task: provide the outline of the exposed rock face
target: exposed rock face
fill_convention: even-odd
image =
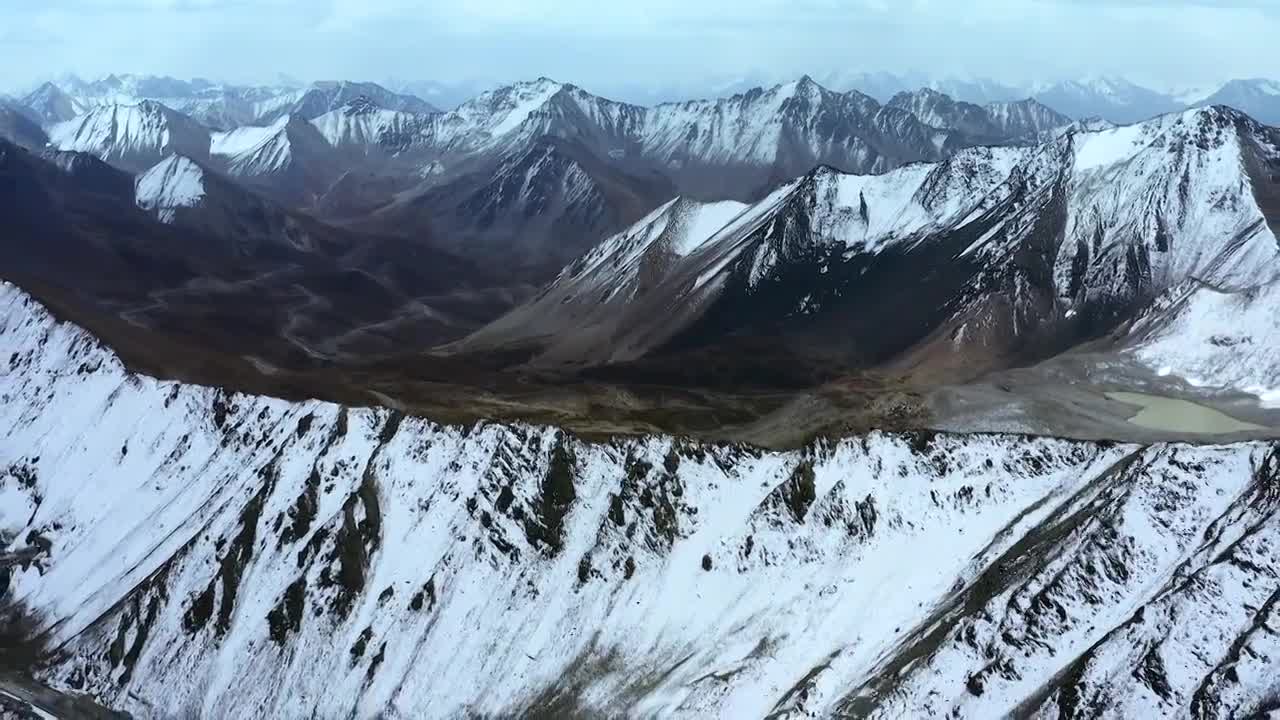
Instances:
[[[648,437],[592,445],[550,428],[489,425],[446,427],[390,412],[244,396],[129,375],[112,354],[73,326],[58,324],[22,292],[5,285],[0,301],[0,542],[23,559],[0,576],[5,611],[27,610],[34,639],[50,651],[39,673],[55,686],[82,690],[138,715],[302,714],[410,717],[573,715],[792,717],[837,715],[994,717],[1016,712],[1073,718],[1099,712],[1236,717],[1267,710],[1274,700],[1279,548],[1280,461],[1275,445],[1137,447],[1003,436],[869,435],[782,453]]]
[[[680,199],[605,241],[564,270],[538,297],[482,330],[460,346],[467,350],[517,346],[542,350],[534,362],[601,365],[634,361],[673,351],[699,350],[746,338],[768,338],[762,345],[788,349],[776,358],[775,367],[841,359],[845,366],[897,365],[981,368],[1038,360],[1110,332],[1189,280],[1235,289],[1257,287],[1280,275],[1276,183],[1280,154],[1276,133],[1227,108],[1214,107],[1167,116],[1139,125],[1093,131],[1075,129],[1034,148],[968,148],[939,163],[910,165],[877,176],[849,175],[824,166],[731,216],[708,212],[713,206]],[[676,222],[681,216],[719,217],[719,223]],[[667,252],[674,236],[683,252]]]

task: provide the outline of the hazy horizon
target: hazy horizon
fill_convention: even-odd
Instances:
[[[982,77],[1013,85],[1091,76],[1118,76],[1161,90],[1216,84],[1231,78],[1280,76],[1280,64],[1269,47],[1280,31],[1280,6],[1260,0],[979,0],[964,5],[933,0],[758,0],[685,2],[651,0],[616,8],[582,0],[495,0],[466,4],[394,0],[60,0],[40,6],[12,5],[0,35],[0,87],[12,92],[71,71],[88,79],[114,72],[207,78],[231,83],[264,83],[284,74],[305,80],[334,79],[489,84],[546,76],[607,92],[620,87],[699,87],[744,76],[767,84],[808,74],[820,80],[834,73],[877,72]]]

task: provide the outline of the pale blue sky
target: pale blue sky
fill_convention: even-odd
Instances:
[[[758,72],[770,78],[844,70],[924,70],[934,74],[966,73],[1016,81],[1112,73],[1163,86],[1203,84],[1231,77],[1280,76],[1274,38],[1280,37],[1280,0],[634,0],[627,2],[583,0],[0,0],[0,87],[13,89],[69,70],[91,77],[114,71],[209,77],[232,81],[261,81],[285,73],[302,78],[461,80],[467,78],[514,79],[545,75],[587,86],[626,83],[659,85]]]

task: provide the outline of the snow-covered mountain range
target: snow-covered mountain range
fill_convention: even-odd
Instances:
[[[858,90],[885,104],[900,93],[927,90],[943,93],[955,100],[979,105],[1033,99],[1077,120],[1098,117],[1121,124],[1145,120],[1160,114],[1203,105],[1226,104],[1244,111],[1269,124],[1280,124],[1280,118],[1273,108],[1263,111],[1275,81],[1263,79],[1235,79],[1214,85],[1205,84],[1171,90],[1149,87],[1118,77],[1101,76],[1021,83],[1002,82],[978,76],[938,75],[921,72],[854,72],[840,70],[814,73],[814,77],[825,86],[840,92]],[[708,81],[699,86],[687,86],[684,97],[713,95],[726,88],[739,92],[776,81],[765,75],[752,74],[733,82]]]
[[[1023,353],[1039,358],[1114,327],[1191,280],[1223,292],[1253,292],[1280,277],[1274,180],[1280,167],[1280,137],[1230,108],[1215,107],[1174,114],[1138,125],[1098,131],[1072,130],[1038,147],[969,148],[938,164],[915,164],[877,176],[849,175],[822,167],[748,207],[674,200],[566,268],[537,298],[468,339],[462,349],[540,346],[544,364],[629,362],[656,352],[718,344],[742,334],[771,337],[796,352],[843,353],[852,364],[903,362],[981,367]],[[1280,387],[1280,378],[1268,375],[1247,382],[1254,386]],[[879,322],[880,312],[893,312],[899,321],[890,328]]]
[[[49,143],[58,150],[89,153],[129,171],[141,171],[170,155],[179,154],[197,158],[209,157],[209,131],[189,117],[156,101],[147,100],[134,105],[100,105],[81,116],[50,126]]]
[[[985,80],[917,81],[882,98],[805,78],[701,100],[632,105],[547,79],[492,88],[442,113],[413,95],[359,82],[254,88],[119,75],[89,84],[69,78],[0,104],[0,708],[21,675],[137,716],[476,717],[1265,717],[1280,711],[1274,662],[1280,618],[1280,434],[1280,132],[1235,108],[1208,102],[1147,118],[1165,97],[1113,79],[1036,88],[1032,98]],[[989,433],[1045,394],[1090,425],[1051,433],[1101,442]],[[1186,411],[1189,397],[1230,424],[1203,432],[1151,422]],[[1218,93],[1266,112],[1275,87],[1247,80]],[[893,77],[863,76],[885,93]]]
[[[384,109],[416,113],[455,109],[481,95],[507,86],[493,81],[458,83],[392,81],[385,84],[348,82],[286,83],[252,86],[227,85],[200,79],[186,81],[168,77],[120,74],[89,82],[70,74],[45,83],[20,99],[29,116],[43,124],[65,121],[101,104],[134,104],[150,98],[189,115],[213,129],[224,130],[244,124],[263,124],[290,112],[309,118],[339,108],[358,96],[367,96]],[[897,94],[931,89],[958,101],[981,105],[1033,99],[1076,120],[1097,117],[1123,124],[1190,107],[1227,103],[1269,124],[1280,123],[1280,115],[1273,106],[1275,81],[1264,79],[1234,79],[1219,85],[1203,85],[1171,91],[1150,88],[1118,77],[1097,77],[1018,84],[971,76],[935,76],[924,73],[856,72],[835,71],[814,74],[820,84],[837,92],[858,91],[886,104]],[[596,94],[630,104],[645,106],[684,102],[695,98],[726,97],[786,82],[756,73],[733,79],[718,79],[659,87],[601,85],[587,88]]]
[[[139,716],[268,714],[371,717],[541,716],[732,717],[1079,716],[1083,714],[1255,716],[1274,710],[1279,526],[1276,521],[1280,450],[1273,442],[1222,446],[1098,444],[1000,435],[870,434],[779,452],[650,436],[590,444],[552,428],[494,424],[452,428],[390,411],[242,395],[129,374],[114,355],[77,327],[57,322],[29,296],[7,284],[0,287],[0,340],[10,367],[0,378],[0,538],[6,554],[0,580],[6,624],[36,657],[41,681]]]
[[[303,88],[289,85],[267,86],[239,86],[218,84],[203,80],[182,81],[174,78],[127,74],[109,76],[89,83],[73,75],[45,83],[20,100],[32,118],[44,124],[63,122],[101,106],[138,104],[149,99],[186,115],[212,129],[225,130],[243,125],[268,123],[284,115],[295,114],[309,120],[361,96],[371,97],[384,108],[420,113],[433,112],[437,109],[420,98],[391,91],[376,84],[339,81],[317,82]]]
[[[1240,109],[1264,123],[1280,126],[1280,83],[1266,79],[1231,80],[1216,91],[1195,101],[1199,105],[1223,104]]]
[[[577,87],[544,79],[488,92],[450,113],[434,118],[421,143],[446,158],[451,154],[509,151],[547,134],[581,143],[598,156],[628,167],[652,167],[668,173],[685,192],[715,195],[750,195],[823,161],[862,172],[879,172],[905,162],[942,156],[950,134],[927,126],[906,112],[883,106],[863,94],[831,92],[808,78],[727,98],[643,107],[614,102],[591,94]]]
[[[1070,118],[1032,99],[989,103],[984,106],[954,100],[948,95],[927,88],[911,92],[905,92],[894,95],[887,105],[906,110],[930,126],[958,131],[975,141],[984,141],[996,144],[1020,141],[1033,142],[1056,130],[1064,128],[1073,123]]]
[[[1185,109],[1186,105],[1163,93],[1135,84],[1122,78],[1102,77],[1076,81],[1064,81],[1033,86],[1031,96],[1042,103],[1076,119],[1099,117],[1120,124],[1140,122],[1159,115]]]

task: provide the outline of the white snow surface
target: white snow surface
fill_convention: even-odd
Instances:
[[[135,179],[135,199],[138,207],[155,213],[162,222],[170,223],[174,221],[178,208],[199,206],[205,196],[204,171],[198,164],[188,158],[178,155],[173,155],[160,162]]]
[[[267,176],[287,170],[295,160],[294,138],[291,129],[291,123],[301,121],[286,114],[267,126],[246,126],[215,136],[212,153],[224,162],[228,173],[234,176]]]
[[[852,252],[877,253],[892,244],[918,238],[922,233],[958,222],[984,207],[984,199],[1003,182],[1027,151],[1019,148],[971,148],[940,164],[917,163],[879,175],[853,175],[818,169],[809,179],[786,184],[752,206],[730,202],[703,203],[680,198],[661,207],[626,230],[606,240],[562,273],[556,284],[572,283],[574,294],[589,293],[596,289],[628,287],[635,279],[650,248],[661,248],[677,255],[677,264],[690,255],[689,264],[705,265],[709,257],[716,256],[715,263],[702,268],[691,290],[696,291],[719,274],[747,248],[742,238],[759,229],[761,223],[790,199],[799,203],[812,196],[815,207],[809,242],[842,246]],[[757,261],[757,276],[764,273],[776,259],[761,256]]]
[[[41,677],[59,688],[71,684],[137,716],[294,716],[411,717],[518,716],[543,711],[629,717],[999,717],[1027,703],[1047,717],[1060,705],[1054,679],[1093,707],[1177,716],[1196,706],[1223,716],[1247,716],[1273,691],[1274,619],[1280,564],[1272,485],[1280,474],[1274,446],[1111,446],[1011,436],[903,436],[875,433],[781,453],[650,436],[592,445],[550,428],[485,424],[459,429],[377,410],[246,396],[132,375],[83,331],[57,322],[18,289],[0,285],[0,344],[10,368],[0,380],[0,492],[7,549],[37,548],[37,560],[13,570],[6,597],[36,612],[35,625],[60,651]],[[23,493],[34,512],[9,512]],[[1163,663],[1140,660],[1154,646]],[[1062,679],[1080,658],[1081,676]],[[1241,681],[1219,682],[1228,667]]]
[[[766,170],[775,163],[785,163],[788,173],[801,173],[824,161],[873,173],[886,170],[909,159],[934,159],[943,155],[935,141],[945,141],[949,133],[928,128],[912,116],[897,109],[887,112],[870,97],[828,91],[807,78],[726,98],[661,104],[649,107],[621,103],[590,94],[579,88],[544,78],[491,90],[453,110],[425,119],[418,144],[424,152],[465,157],[479,152],[512,151],[548,134],[584,143],[603,154],[640,158],[696,176],[700,169],[735,165]],[[832,126],[852,128],[852,132],[832,131]],[[766,182],[770,175],[766,172],[752,186]],[[743,179],[720,179],[726,184]]]
[[[1070,136],[1075,158],[1065,242],[1061,244],[1055,270],[1060,289],[1068,288],[1071,270],[1081,249],[1088,247],[1093,287],[1120,284],[1124,264],[1118,261],[1130,246],[1140,245],[1149,259],[1151,281],[1156,291],[1167,290],[1192,277],[1217,286],[1244,288],[1264,283],[1280,274],[1280,246],[1266,221],[1245,168],[1245,145],[1261,138],[1242,139],[1231,110],[1205,108],[1164,116],[1143,124]],[[1102,267],[1097,260],[1109,256],[1118,259]]]
[[[563,89],[564,85],[546,78],[541,78],[535,81],[519,83],[489,91],[463,104],[442,119],[442,126],[459,130],[452,130],[452,134],[473,134],[487,138],[498,138],[514,131],[527,121],[532,114]]]
[[[415,114],[382,109],[353,113],[344,108],[339,108],[319,116],[311,121],[329,143],[335,147],[371,148],[378,145],[383,138],[389,135],[407,135],[416,131],[419,118]]]
[[[288,122],[288,116],[284,116],[266,126],[247,126],[236,128],[232,130],[213,134],[211,145],[211,154],[226,157],[233,157],[251,152],[265,143],[282,130]]]
[[[1131,352],[1144,363],[1166,375],[1177,375],[1197,385],[1237,390],[1256,395],[1266,408],[1280,405],[1280,313],[1280,268],[1276,279],[1260,286],[1232,291],[1214,288],[1193,282],[1171,291],[1131,331],[1141,339]]]
[[[135,105],[106,105],[93,108],[85,114],[51,126],[48,131],[50,146],[58,150],[90,153],[110,162],[148,160],[154,162],[174,152],[185,152],[203,156],[208,153],[210,140],[207,131],[189,119],[155,102],[145,101]]]
[[[1157,129],[1148,124],[1136,124],[1096,132],[1080,134],[1075,157],[1075,170],[1082,173],[1101,168],[1108,168],[1128,160],[1147,147],[1157,133]]]

